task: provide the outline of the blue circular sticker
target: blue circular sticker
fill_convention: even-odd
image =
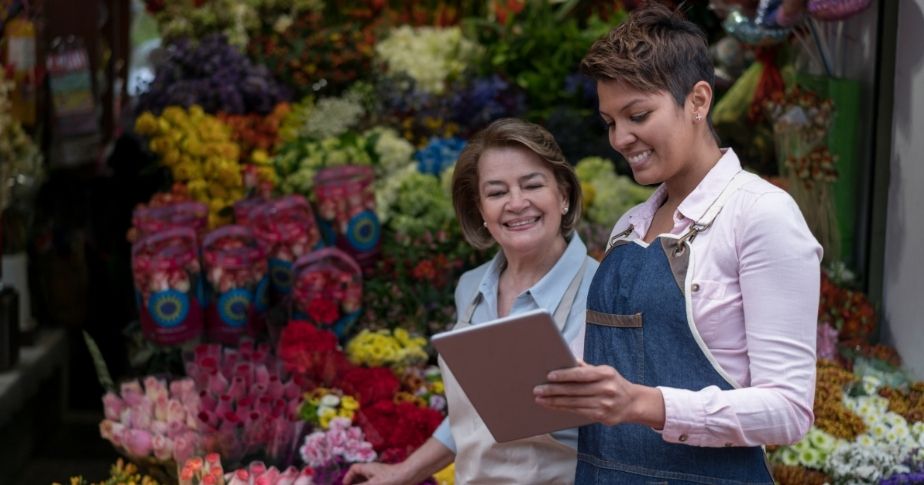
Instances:
[[[175,290],[168,290],[156,293],[150,296],[148,306],[148,310],[154,322],[161,327],[171,328],[180,325],[186,318],[189,312],[189,298],[185,293]]]
[[[243,326],[247,323],[249,314],[249,309],[252,302],[252,297],[249,291],[245,289],[235,289],[224,293],[219,299],[218,304],[218,312],[222,322],[232,327],[239,327]]]
[[[277,259],[271,259],[269,263],[269,269],[271,281],[274,288],[281,293],[286,294],[290,292],[292,283],[293,266],[291,262]]]
[[[381,228],[380,223],[375,213],[370,210],[366,210],[354,216],[349,222],[346,236],[350,246],[359,251],[368,251],[374,248],[378,244],[381,233]]]

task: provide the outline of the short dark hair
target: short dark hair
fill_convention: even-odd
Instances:
[[[480,249],[489,248],[494,242],[492,236],[484,226],[479,208],[479,182],[478,163],[483,154],[489,149],[508,147],[519,147],[528,150],[549,166],[562,193],[566,195],[568,200],[568,211],[562,218],[560,230],[562,235],[566,237],[571,235],[580,219],[582,204],[582,196],[581,187],[573,168],[568,162],[551,133],[539,125],[515,118],[504,118],[495,121],[475,135],[464,148],[455,165],[452,182],[452,196],[454,208],[464,236],[471,245]]]
[[[643,6],[633,11],[627,21],[616,27],[595,42],[581,62],[581,72],[598,81],[613,80],[623,82],[638,90],[651,93],[663,90],[670,93],[679,106],[683,106],[688,95],[697,82],[706,81],[714,90],[715,78],[715,69],[709,54],[706,36],[697,25],[681,17],[679,13],[653,1],[649,1]]]

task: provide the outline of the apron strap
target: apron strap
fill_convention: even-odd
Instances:
[[[699,219],[693,222],[687,231],[675,244],[676,250],[674,255],[681,255],[685,250],[685,243],[692,243],[698,233],[702,232],[710,227],[730,196],[736,192],[742,186],[749,181],[744,170],[740,170],[731,179]]]
[[[587,266],[587,257],[585,257],[583,263],[566,290],[555,311],[553,317],[559,330],[563,328],[575,300]],[[482,300],[482,293],[478,291],[472,301],[462,314],[459,323],[470,324],[475,310]]]
[[[560,332],[564,327],[571,310],[581,284],[587,265],[587,257],[585,257],[581,266],[569,285],[554,313],[553,318]]]

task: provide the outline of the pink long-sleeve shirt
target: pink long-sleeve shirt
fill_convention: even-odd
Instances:
[[[692,244],[694,260],[689,311],[702,340],[720,366],[739,386],[726,392],[712,386],[696,391],[659,386],[665,401],[666,421],[661,434],[666,441],[698,446],[748,446],[797,442],[812,425],[815,382],[816,332],[819,301],[821,248],[808,228],[796,203],[785,191],[749,173],[750,180],[730,197],[711,227],[698,235]],[[699,218],[742,166],[732,149],[725,149],[722,157],[674,213],[672,234],[684,234],[695,218]],[[645,237],[655,212],[666,199],[666,189],[662,184],[646,202],[628,211],[614,226],[613,235],[622,233],[632,224],[635,230],[629,239]]]

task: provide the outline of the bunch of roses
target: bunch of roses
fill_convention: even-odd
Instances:
[[[208,451],[219,451],[224,458],[236,461],[249,454],[260,452],[277,463],[285,463],[289,458],[287,454],[297,439],[298,427],[297,407],[301,389],[296,383],[276,373],[277,364],[265,344],[254,346],[251,340],[243,339],[237,348],[223,348],[217,344],[200,345],[185,363],[187,374],[194,379],[200,391],[201,407],[198,414],[204,440],[204,448]]]
[[[140,381],[135,380],[123,383],[118,393],[109,391],[103,397],[105,419],[100,423],[100,432],[103,438],[111,442],[114,446],[133,459],[163,463],[181,463],[199,451],[203,445],[200,433],[201,426],[198,417],[200,402],[198,391],[191,379],[174,380],[168,384],[163,380],[150,376]]]
[[[283,329],[279,339],[277,354],[285,371],[291,373],[296,381],[300,383],[301,387],[310,389],[317,386],[338,387],[348,394],[355,395],[350,388],[344,387],[338,377],[353,367],[338,348],[337,338],[332,332],[316,327],[307,321],[290,321]]]
[[[135,128],[137,133],[150,139],[149,147],[170,170],[174,180],[185,184],[191,198],[207,204],[209,209],[209,228],[231,222],[231,205],[244,196],[244,186],[241,168],[238,162],[240,151],[239,145],[232,140],[229,128],[217,118],[207,114],[198,105],[187,109],[170,105],[159,117],[147,111],[137,118]]]

